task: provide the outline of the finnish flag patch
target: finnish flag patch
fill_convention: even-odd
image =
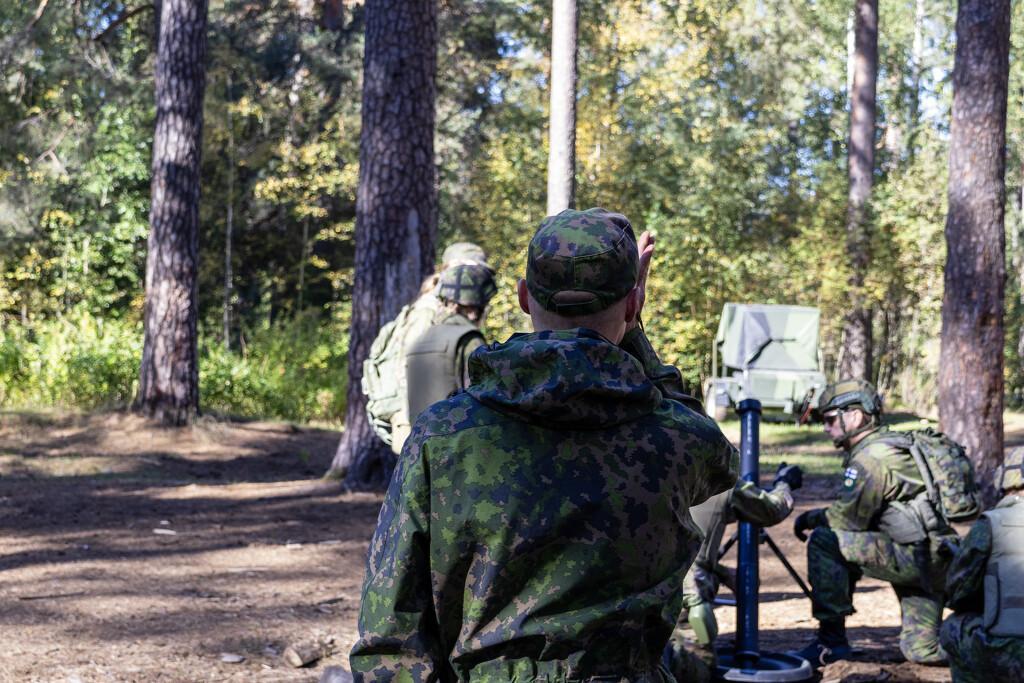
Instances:
[[[859,474],[858,470],[854,467],[847,467],[844,473],[844,486],[847,488],[852,488],[856,482]]]

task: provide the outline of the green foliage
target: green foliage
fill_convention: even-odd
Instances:
[[[344,416],[347,379],[346,355],[348,348],[347,323],[328,321],[311,312],[296,319],[254,329],[241,354],[231,353],[218,344],[204,346],[201,354],[200,371],[201,401],[203,410],[234,415],[272,417],[297,421],[315,420],[336,423]]]
[[[723,303],[731,301],[814,305],[821,309],[826,372],[839,355],[841,322],[852,295],[845,247],[848,0],[795,3],[778,0],[592,0],[581,8],[577,133],[577,205],[618,209],[659,239],[645,320],[657,346],[697,390],[710,371],[711,344]],[[335,420],[344,406],[346,319],[352,279],[361,100],[362,2],[302,3],[291,0],[215,0],[211,3],[202,178],[199,295],[202,406],[237,414]],[[0,399],[5,404],[112,405],[129,401],[137,372],[147,229],[153,109],[154,13],[120,1],[81,0],[64,9],[51,1],[35,22],[36,3],[0,3],[0,356]],[[460,238],[481,242],[498,270],[499,291],[492,304],[485,332],[498,340],[529,325],[516,303],[514,282],[522,273],[526,243],[545,212],[550,1],[445,0],[439,4],[437,136],[441,245]],[[863,292],[875,314],[876,378],[889,397],[926,411],[934,400],[942,285],[953,9],[906,1],[882,5],[871,267]],[[1019,207],[1024,129],[1022,18],[1015,15],[1008,129],[1008,391],[1024,400],[1024,210]],[[230,256],[226,256],[228,215],[233,229]]]
[[[338,422],[344,414],[347,373],[347,313],[333,319],[311,313],[250,331],[242,353],[227,352],[220,344],[206,345],[201,349],[200,368],[203,410],[248,417],[273,417],[298,421]],[[0,408],[56,407],[87,410],[128,407],[137,388],[142,341],[141,323],[133,320],[98,318],[81,307],[64,317],[24,327],[12,326],[0,333]]]
[[[81,308],[64,317],[36,324],[30,327],[9,327],[0,333],[0,405],[7,407],[30,407],[57,406],[69,408],[93,409],[126,406],[133,396],[137,383],[142,341],[141,328],[137,323],[124,320],[99,318]]]

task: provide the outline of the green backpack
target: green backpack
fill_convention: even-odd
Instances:
[[[943,433],[930,427],[903,433],[895,432],[887,441],[910,452],[922,476],[928,498],[934,508],[948,521],[967,521],[977,517],[981,510],[980,492],[977,485],[973,466],[963,446],[953,440]]]
[[[366,409],[370,424],[377,435],[388,445],[392,445],[392,419],[403,407],[406,400],[404,387],[401,379],[404,375],[404,359],[402,352],[405,340],[411,306],[404,306],[395,319],[383,325],[371,346],[368,357],[363,363],[362,390],[367,399]]]

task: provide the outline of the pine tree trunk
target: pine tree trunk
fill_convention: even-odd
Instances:
[[[228,155],[227,199],[226,216],[224,262],[224,283],[222,321],[223,346],[225,350],[230,350],[231,310],[233,294],[233,269],[232,258],[233,236],[233,212],[235,165],[235,150],[233,126],[233,118],[231,110],[232,84],[232,78],[230,72],[227,77],[226,99],[228,140]]]
[[[1005,240],[1004,225],[1005,195],[1005,153],[1010,15],[1010,0],[961,0],[958,7],[948,194],[949,205],[946,224],[947,260],[945,269],[939,378],[939,416],[944,430],[965,446],[973,461],[988,505],[996,499],[994,474],[1003,457]]]
[[[198,221],[203,102],[205,79],[207,0],[162,0],[156,72],[156,119],[152,165],[150,226],[146,269],[144,326],[145,332],[139,391],[135,406],[141,413],[171,425],[183,425],[197,416],[199,405],[198,378],[196,278],[198,259]]]
[[[854,28],[855,38],[853,83],[850,93],[850,130],[848,150],[849,189],[846,222],[847,246],[852,271],[849,282],[851,303],[844,321],[842,361],[839,368],[839,376],[872,379],[872,311],[864,291],[864,286],[871,257],[871,226],[870,203],[874,165],[874,144],[876,109],[876,87],[878,64],[878,0],[856,0]]]
[[[575,153],[576,119],[577,43],[578,12],[576,0],[553,0],[551,68],[547,214],[551,216],[575,205]]]
[[[437,10],[435,0],[368,0],[365,9],[365,45],[359,187],[357,196],[356,245],[345,430],[328,474],[345,477],[346,484],[356,489],[386,486],[394,462],[391,450],[372,433],[366,414],[366,400],[361,390],[362,366],[379,328],[415,297],[423,278],[433,270],[437,216],[436,172],[434,155],[435,85],[437,37]]]

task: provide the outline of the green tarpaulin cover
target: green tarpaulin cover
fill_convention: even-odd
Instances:
[[[776,370],[817,371],[819,367],[818,349],[819,311],[812,307],[759,304],[727,303],[724,307],[716,337],[716,346],[721,354],[724,368],[738,370]]]

